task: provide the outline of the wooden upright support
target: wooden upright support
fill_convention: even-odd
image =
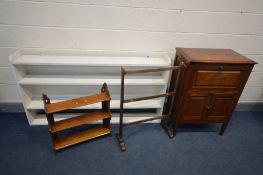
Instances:
[[[78,98],[55,103],[51,103],[47,95],[43,94],[44,108],[46,116],[48,123],[49,131],[52,139],[53,147],[55,151],[75,144],[95,138],[107,134],[111,134],[110,119],[111,121],[110,102],[110,95],[106,83],[104,83],[101,89],[101,93],[89,96],[82,97]],[[86,114],[58,121],[55,121],[54,118],[53,113],[62,111],[74,108],[91,104],[99,102],[103,103],[102,104],[102,110],[100,111]],[[102,126],[88,130],[79,132],[65,137],[57,137],[57,133],[61,131],[82,125],[84,125],[99,120],[103,120]]]
[[[163,119],[171,116],[171,110],[169,110],[168,114],[160,115],[162,116],[153,117],[148,119],[140,120],[128,123],[123,124],[123,119],[124,103],[128,103],[138,101],[146,100],[156,98],[172,96],[172,99],[174,99],[174,95],[176,91],[176,87],[173,91],[167,93],[150,96],[137,98],[131,99],[124,99],[124,85],[125,75],[137,74],[144,73],[156,72],[167,71],[177,71],[178,74],[180,74],[180,69],[182,66],[183,65],[180,65],[176,66],[161,68],[153,68],[149,69],[133,70],[128,71],[123,68],[121,68],[121,84],[120,103],[120,115],[119,128],[119,132],[116,136],[120,146],[121,151],[126,151],[126,147],[123,136],[123,127],[132,125],[146,122],[159,119]]]

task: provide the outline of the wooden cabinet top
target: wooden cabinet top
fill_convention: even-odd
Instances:
[[[178,55],[182,55],[185,59],[187,63],[216,63],[235,64],[256,64],[256,62],[236,52],[231,49],[221,49],[201,48],[176,48],[176,54]]]

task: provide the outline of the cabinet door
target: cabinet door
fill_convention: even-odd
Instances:
[[[213,122],[222,122],[231,116],[233,109],[234,109],[237,96],[237,93],[213,93],[211,102],[208,107],[207,110],[208,108],[207,120]]]
[[[189,92],[187,96],[185,102],[184,100],[182,115],[181,122],[184,123],[201,122],[205,119],[206,113],[205,107],[209,104],[210,98],[210,94],[205,92]]]

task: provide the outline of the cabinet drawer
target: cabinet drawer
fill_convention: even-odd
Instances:
[[[199,70],[196,72],[194,86],[228,86],[237,87],[240,83],[242,75],[242,72],[240,71],[225,71],[207,70]]]
[[[192,79],[193,77],[192,86],[194,88],[238,88],[240,87],[242,83],[241,83],[243,78],[246,77],[246,74],[248,67],[244,66],[223,65],[222,65],[197,65],[193,67],[193,74]]]

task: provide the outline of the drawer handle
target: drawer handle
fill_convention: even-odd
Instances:
[[[223,64],[222,66],[221,64],[219,67],[219,70],[223,70],[224,68]]]
[[[210,112],[212,109],[212,107],[208,105],[205,105],[205,109]]]

